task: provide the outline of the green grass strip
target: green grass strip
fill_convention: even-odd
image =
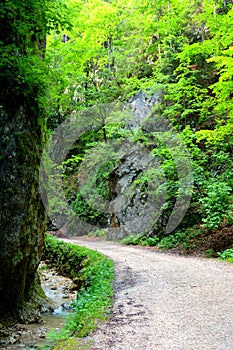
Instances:
[[[63,242],[47,234],[45,242],[45,251],[44,258],[48,265],[56,268],[58,272],[64,276],[71,278],[78,288],[77,299],[74,303],[74,313],[68,316],[65,323],[64,329],[54,336],[55,340],[68,339],[70,336],[83,337],[94,331],[97,327],[100,321],[106,320],[108,316],[110,307],[112,303],[114,291],[113,287],[114,273],[114,267],[113,262],[98,252],[72,244]]]

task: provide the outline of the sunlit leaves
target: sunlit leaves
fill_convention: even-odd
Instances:
[[[226,113],[232,116],[233,103],[232,99],[233,95],[233,46],[231,46],[226,50],[222,51],[222,54],[213,58],[209,59],[209,62],[215,62],[216,66],[220,73],[219,81],[211,86],[211,87],[217,97],[219,102],[217,106],[217,110],[221,112],[226,116]]]

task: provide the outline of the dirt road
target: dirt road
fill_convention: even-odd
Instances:
[[[92,337],[95,345],[90,350],[166,350],[170,349],[189,350],[233,350],[233,266],[217,261],[200,258],[175,256],[143,248],[124,246],[111,242],[86,240],[79,238],[68,239],[74,243],[96,250],[114,260],[116,269],[116,299],[114,304],[110,321],[99,328]]]

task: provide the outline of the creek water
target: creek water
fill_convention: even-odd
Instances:
[[[69,315],[72,311],[71,303],[76,299],[76,292],[73,283],[70,279],[58,275],[54,270],[48,269],[46,265],[42,263],[40,266],[39,271],[41,280],[41,284],[46,296],[47,303],[42,314],[41,323],[25,325],[19,324],[15,324],[6,329],[6,337],[0,337],[0,349],[15,350],[21,349],[30,350],[38,349],[43,346],[44,347],[53,344],[48,335],[51,331],[55,332],[59,330],[63,327],[65,320],[65,316]]]

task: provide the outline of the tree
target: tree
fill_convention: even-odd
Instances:
[[[192,207],[186,219],[186,225],[193,225],[212,217],[205,212],[209,204],[214,208],[212,199],[218,196],[218,186],[211,186],[215,181],[226,182],[226,188],[232,187],[232,159],[231,155],[232,141],[232,61],[233,15],[232,0],[159,0],[155,1],[143,0],[133,0],[129,2],[125,0],[106,1],[102,0],[66,0],[74,9],[69,13],[73,23],[73,30],[66,32],[70,39],[66,42],[55,32],[49,37],[47,58],[51,69],[51,88],[50,102],[48,110],[51,122],[48,127],[56,128],[58,117],[60,122],[77,112],[80,124],[89,122],[93,126],[93,130],[82,137],[70,151],[65,162],[66,166],[65,177],[72,190],[67,190],[67,197],[73,204],[77,214],[88,221],[92,213],[90,206],[86,210],[84,198],[80,195],[74,200],[78,190],[77,181],[80,165],[87,151],[89,152],[87,164],[93,164],[97,158],[91,148],[101,147],[103,139],[130,137],[126,132],[123,136],[121,125],[119,130],[103,111],[97,111],[98,106],[105,106],[114,101],[120,101],[124,103],[137,92],[153,95],[159,91],[159,103],[155,107],[154,113],[169,119],[176,130],[180,131],[187,143],[194,166],[195,184]],[[169,197],[174,199],[177,191],[175,175],[168,180]],[[157,151],[159,147],[143,134],[144,143]],[[212,197],[206,192],[206,188],[213,188],[216,195]],[[165,160],[164,168],[172,164],[170,158]],[[103,172],[99,178],[106,178],[107,169],[102,168]],[[218,226],[223,218],[219,207]],[[106,187],[106,182],[99,181],[100,188]],[[173,204],[172,200],[167,205],[170,212]],[[132,132],[134,139],[141,142],[137,135]],[[233,193],[226,190],[226,197]],[[95,197],[91,195],[91,200],[95,202]],[[163,155],[158,154],[161,161]],[[88,185],[84,190],[89,191]]]
[[[45,53],[45,43],[46,33],[49,28],[59,26],[56,17],[48,20],[55,8],[55,1],[50,8],[48,2],[37,0],[29,0],[25,3],[18,0],[2,0],[0,7],[0,52],[1,56],[0,69],[0,148],[1,152],[0,157],[0,250],[0,319],[9,315],[25,321],[35,321],[38,317],[39,296],[42,292],[37,274],[38,265],[40,261],[44,243],[45,221],[45,215],[39,191],[39,164],[45,138],[44,92],[45,88],[45,77],[43,63],[43,57]]]

